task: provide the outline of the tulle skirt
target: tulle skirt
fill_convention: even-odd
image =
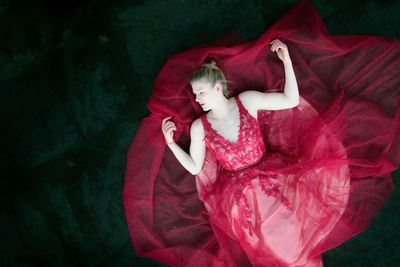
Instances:
[[[383,203],[387,193],[393,189],[390,177],[365,177],[361,180],[351,180],[355,175],[351,173],[352,167],[363,163],[359,159],[346,157],[353,153],[352,146],[347,146],[342,143],[344,135],[350,134],[342,127],[349,121],[362,123],[360,116],[339,115],[354,106],[349,102],[345,104],[342,98],[333,102],[343,106],[334,108],[334,103],[330,109],[320,114],[305,100],[301,98],[300,105],[292,110],[259,113],[259,122],[262,127],[267,146],[266,155],[261,162],[242,171],[235,172],[223,170],[211,153],[206,155],[206,163],[201,173],[196,178],[197,189],[210,217],[212,224],[222,230],[232,239],[238,241],[252,266],[322,266],[320,249],[328,239],[330,234],[334,232],[336,245],[346,240],[356,233],[365,228],[379,208],[376,203]],[[270,184],[278,185],[283,195],[269,194],[264,187]],[[391,168],[389,163],[381,162],[383,168]],[[365,120],[369,120],[367,105]],[[237,201],[238,193],[244,197]],[[384,129],[380,129],[381,135],[386,134]],[[377,142],[374,137],[368,142]],[[391,125],[390,120],[382,123]]]

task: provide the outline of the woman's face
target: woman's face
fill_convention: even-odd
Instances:
[[[216,106],[219,100],[219,95],[222,91],[220,87],[222,86],[217,82],[213,87],[210,82],[204,79],[200,79],[191,83],[193,92],[195,94],[196,98],[196,102],[198,102],[205,112],[206,111],[213,109],[212,108]]]

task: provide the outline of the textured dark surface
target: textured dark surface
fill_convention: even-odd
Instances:
[[[135,256],[125,222],[122,197],[126,153],[139,122],[147,113],[146,105],[155,77],[167,58],[171,55],[200,44],[209,43],[230,32],[234,32],[248,40],[255,39],[297,1],[255,1],[107,1],[103,0],[73,1],[0,1],[0,111],[2,139],[1,146],[0,218],[1,244],[0,266],[163,266],[156,262]],[[324,254],[325,266],[400,266],[400,194],[398,188],[383,210],[367,231],[337,248]],[[372,1],[339,1],[313,0],[314,5],[320,13],[331,34],[369,34],[400,38],[400,0]],[[392,174],[396,185],[400,187],[399,170]]]

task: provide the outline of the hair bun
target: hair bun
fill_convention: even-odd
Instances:
[[[214,60],[208,60],[208,61],[202,64],[201,66],[207,68],[217,70],[219,70],[219,68]]]

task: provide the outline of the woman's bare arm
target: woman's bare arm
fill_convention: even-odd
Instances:
[[[204,130],[200,119],[195,120],[191,125],[190,134],[191,138],[190,147],[190,155],[186,152],[174,142],[172,138],[173,132],[176,128],[173,122],[169,121],[168,122],[168,118],[164,118],[162,126],[163,132],[168,146],[182,166],[192,174],[195,175],[199,173],[202,169],[205,157],[205,152],[206,150],[204,140]]]
[[[285,78],[284,93],[264,93],[256,91],[246,91],[240,94],[240,97],[243,101],[247,109],[247,107],[251,109],[253,114],[258,110],[277,110],[291,108],[296,107],[299,103],[299,92],[296,78],[290,57],[286,44],[285,44],[278,40],[275,40],[270,43],[272,43],[271,50],[277,53],[278,56],[282,61],[284,65]]]

